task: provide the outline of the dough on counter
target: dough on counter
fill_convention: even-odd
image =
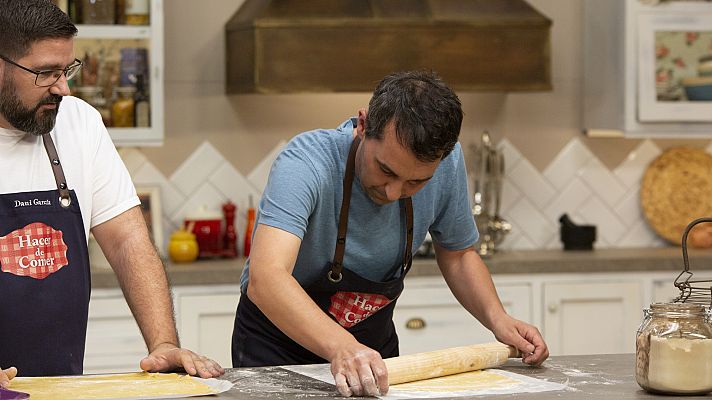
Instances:
[[[214,390],[207,385],[186,375],[159,373],[138,372],[125,374],[54,377],[19,377],[12,380],[9,389],[30,394],[32,400],[66,400],[87,399],[148,398],[160,396],[173,396],[206,395],[215,394]]]
[[[394,385],[390,388],[397,390],[403,390],[421,392],[457,392],[508,387],[513,386],[520,385],[521,382],[506,376],[484,370],[480,370],[424,380]]]

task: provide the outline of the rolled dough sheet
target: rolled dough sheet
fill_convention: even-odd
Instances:
[[[561,390],[566,389],[565,385],[528,377],[523,375],[496,369],[487,369],[489,370],[476,371],[390,386],[387,396],[378,396],[383,399],[427,398],[450,397],[461,397],[494,394],[505,394],[530,393]],[[304,365],[286,366],[282,368],[332,384],[335,384],[328,364],[316,364],[314,365]]]
[[[134,373],[103,375],[69,376],[55,377],[17,377],[11,381],[10,389],[31,394],[31,400],[60,400],[93,399],[111,400],[126,399],[146,399],[175,398],[210,395],[219,393],[229,390],[233,384],[227,381],[216,379],[204,379],[172,373],[156,373],[139,372]]]

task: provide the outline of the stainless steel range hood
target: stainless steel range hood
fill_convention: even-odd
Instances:
[[[391,72],[415,69],[433,69],[458,91],[537,91],[550,89],[550,20],[522,0],[247,0],[226,25],[227,59],[227,93],[371,92],[381,78]]]

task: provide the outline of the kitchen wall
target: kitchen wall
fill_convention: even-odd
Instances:
[[[537,93],[459,93],[465,113],[461,141],[465,148],[478,140],[481,131],[487,129],[505,153],[507,172],[504,194],[503,217],[514,224],[513,232],[503,246],[507,248],[558,248],[558,216],[567,211],[577,223],[594,223],[600,228],[596,247],[632,247],[665,245],[648,227],[637,203],[640,179],[646,165],[666,148],[680,144],[707,148],[711,142],[704,140],[666,140],[590,139],[581,134],[582,40],[582,0],[527,0],[552,20],[552,61],[553,91]],[[242,236],[248,196],[252,195],[256,201],[264,185],[271,161],[281,146],[297,133],[316,128],[336,126],[368,103],[369,93],[340,94],[224,95],[224,25],[243,2],[232,0],[209,0],[210,6],[190,0],[165,0],[165,83],[166,89],[165,144],[160,148],[122,148],[122,155],[138,185],[160,185],[166,237],[178,226],[185,214],[204,204],[217,210],[222,202],[230,199],[238,204],[238,231]]]

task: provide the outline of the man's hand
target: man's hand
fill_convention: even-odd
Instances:
[[[495,321],[492,330],[498,341],[514,346],[522,352],[522,358],[524,363],[535,365],[539,365],[550,355],[546,344],[537,328],[520,320],[515,319],[505,313],[504,315]]]
[[[17,370],[14,366],[6,369],[0,369],[0,387],[2,387],[6,388],[9,386],[10,382],[17,374]]]
[[[202,378],[208,378],[220,376],[224,373],[224,369],[216,362],[204,356],[199,355],[189,350],[180,348],[170,344],[162,344],[156,348],[145,358],[141,360],[140,365],[142,370],[150,372],[159,372],[172,371],[182,367],[189,375],[198,375]]]
[[[336,385],[338,392],[343,396],[348,397],[353,395],[358,396],[370,396],[385,395],[388,390],[387,370],[384,362],[378,352],[356,342],[352,345],[343,347],[339,349],[331,360],[331,369]]]

